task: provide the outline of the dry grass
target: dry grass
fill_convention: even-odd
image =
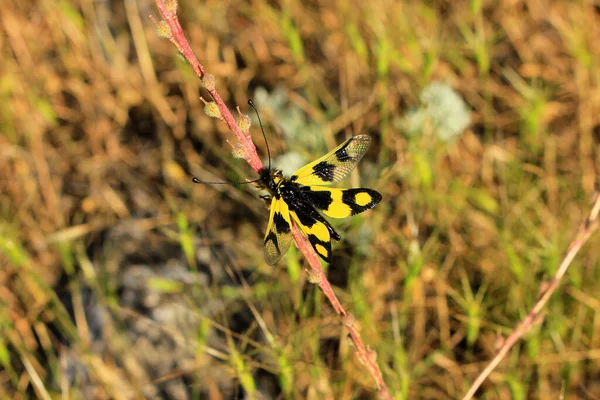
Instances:
[[[192,70],[177,58],[171,43],[158,37],[148,16],[158,14],[152,1],[90,2],[0,0],[0,266],[0,398],[143,398],[373,398],[373,381],[354,355],[337,316],[304,274],[302,257],[291,250],[279,269],[266,268],[260,249],[268,215],[254,191],[233,187],[192,185],[191,175],[212,180],[253,178],[253,172],[243,161],[232,158],[227,140],[236,141],[224,124],[206,116],[199,95],[207,96]],[[502,2],[379,2],[368,6],[363,2],[200,2],[180,1],[178,14],[199,61],[216,77],[219,92],[231,109],[253,98],[261,110],[272,152],[311,159],[353,134],[369,133],[375,142],[350,182],[378,189],[385,199],[372,211],[336,225],[343,237],[328,272],[340,301],[354,314],[365,343],[378,352],[378,362],[393,398],[460,398],[497,350],[498,334],[507,335],[531,308],[545,278],[555,272],[580,222],[588,213],[596,184],[600,117],[600,9],[593,1],[561,2],[534,0]],[[515,346],[477,393],[486,398],[600,398],[600,320],[598,238],[591,237],[547,306],[544,321]],[[428,125],[416,134],[406,135],[401,123],[409,110],[419,106],[421,90],[434,81],[447,82],[470,105],[471,125],[449,143],[440,138],[439,127]],[[256,127],[251,128],[261,154],[266,154]]]

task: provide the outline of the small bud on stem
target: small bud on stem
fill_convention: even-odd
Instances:
[[[172,31],[169,25],[163,20],[156,22],[156,32],[159,37],[166,39],[170,39],[172,36]]]
[[[178,4],[177,0],[165,0],[165,2],[164,3],[167,10],[173,13],[176,13]]]
[[[250,118],[246,115],[242,114],[238,120],[237,119],[237,124],[241,131],[245,133],[249,132],[249,130],[251,126],[251,122]]]
[[[202,84],[207,90],[211,91],[215,90],[215,79],[213,75],[208,73],[207,73],[203,75],[202,80]]]
[[[212,102],[206,102],[205,105],[204,110],[207,115],[214,118],[218,118],[221,119],[221,113],[216,103],[211,101]]]

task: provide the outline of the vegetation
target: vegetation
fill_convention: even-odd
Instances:
[[[153,1],[96,2],[3,0],[0,4],[0,286],[0,398],[278,398],[341,399],[377,397],[375,382],[353,347],[348,328],[355,327],[365,345],[377,353],[376,364],[393,399],[461,398],[550,286],[555,292],[478,390],[476,398],[600,398],[600,268],[594,211],[600,123],[600,8],[591,1],[348,2],[181,1],[176,11],[191,47],[229,109],[252,116],[246,102],[252,98],[260,110],[275,165],[291,172],[355,134],[369,134],[374,143],[344,187],[370,187],[384,195],[380,205],[363,214],[333,223],[343,240],[333,245],[333,263],[324,267],[336,297],[353,318],[341,319],[307,270],[307,259],[293,246],[275,269],[264,262],[262,244],[269,213],[252,186],[193,185],[192,176],[208,181],[256,179],[235,136],[223,121],[207,116],[208,86],[176,52]],[[583,245],[561,281],[550,281],[566,256]],[[266,151],[256,120],[249,131],[264,161]]]

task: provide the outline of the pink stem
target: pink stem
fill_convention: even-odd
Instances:
[[[206,73],[205,69],[199,62],[186,39],[175,11],[170,11],[166,6],[163,0],[156,0],[157,6],[164,20],[169,26],[171,30],[171,35],[169,39],[188,62],[192,68],[200,78],[204,77]],[[235,119],[215,88],[207,88],[211,96],[218,107],[222,118],[229,129],[235,134],[245,150],[245,159],[256,172],[264,167],[257,153],[256,148],[250,137],[244,134],[238,126]]]
[[[307,259],[311,267],[311,280],[319,286],[331,303],[336,312],[342,317],[344,324],[348,329],[359,359],[373,377],[377,385],[379,398],[387,400],[391,400],[391,396],[388,390],[376,361],[376,353],[365,346],[357,329],[353,323],[353,317],[345,311],[336,296],[322,269],[320,259],[306,238],[293,223],[293,236],[297,246]],[[175,11],[170,11],[166,6],[164,0],[155,0],[158,8],[165,22],[169,25],[171,32],[169,39],[186,59],[198,76],[202,79],[206,73],[203,67],[197,59],[186,39]],[[219,109],[222,118],[228,127],[238,138],[245,150],[245,159],[256,172],[263,168],[263,164],[257,154],[256,149],[250,136],[244,134],[238,126],[235,119],[215,89],[207,88]]]
[[[344,324],[347,328],[350,336],[354,344],[355,350],[360,361],[367,369],[375,380],[378,390],[378,395],[380,399],[392,399],[376,361],[376,352],[370,349],[365,346],[357,329],[354,323],[354,317],[349,312],[348,314],[338,300],[322,268],[321,262],[318,256],[306,238],[294,223],[292,228],[292,232],[294,239],[296,245],[305,256],[312,270],[309,272],[312,282],[318,285],[329,300],[335,310],[342,318]]]

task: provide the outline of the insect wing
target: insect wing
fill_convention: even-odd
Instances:
[[[288,206],[281,198],[277,199],[274,196],[271,203],[269,221],[264,240],[264,253],[266,262],[270,265],[274,265],[287,251],[292,241],[290,213]]]
[[[319,256],[328,263],[330,263],[332,250],[331,245],[331,240],[338,240],[342,239],[329,223],[317,212],[313,206],[305,202],[299,202],[294,205],[294,209],[290,212],[294,220],[304,233]]]
[[[344,218],[361,213],[372,208],[380,202],[382,198],[381,194],[374,190],[366,188],[358,188],[344,189],[328,188],[316,186],[307,186],[302,188],[302,195],[305,201],[309,203],[328,217],[333,218]]]
[[[355,166],[363,156],[369,147],[372,139],[367,135],[359,135],[349,139],[324,156],[308,164],[297,171],[291,178],[291,180],[303,185],[327,185],[333,182],[341,181]]]

